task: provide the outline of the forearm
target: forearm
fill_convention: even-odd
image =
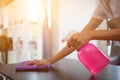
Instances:
[[[89,22],[82,31],[89,31],[94,30],[101,24],[103,20],[95,18],[91,18],[91,20]]]
[[[51,64],[53,64],[59,60],[63,58],[74,51],[76,49],[74,48],[70,48],[67,46],[66,46],[55,55],[49,59],[48,59]]]
[[[101,30],[91,31],[91,40],[120,40],[120,28],[115,28],[117,29],[105,30]]]

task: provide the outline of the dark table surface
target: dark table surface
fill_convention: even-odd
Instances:
[[[48,71],[44,71],[40,72],[32,71],[16,72],[16,66],[19,64],[11,64],[1,65],[0,68],[0,73],[6,76],[11,79],[16,80],[120,80],[120,66],[116,65],[110,65],[110,64],[108,65],[102,70],[98,73],[96,75],[92,76],[81,62],[77,60],[71,59],[63,59],[59,61],[53,65],[52,64],[52,68]]]

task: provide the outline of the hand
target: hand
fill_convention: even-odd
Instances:
[[[76,33],[72,35],[70,39],[67,40],[67,43],[68,47],[72,48],[72,47],[76,49],[77,50],[79,50],[81,47],[89,42],[91,38],[90,31],[83,31],[85,32]]]
[[[38,66],[47,64],[51,65],[49,61],[50,60],[31,60],[33,61],[29,61],[28,60],[27,65],[31,65]]]

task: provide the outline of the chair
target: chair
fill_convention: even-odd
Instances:
[[[6,64],[8,63],[8,50],[10,49],[11,45],[11,44],[8,37],[4,35],[0,35],[0,51],[2,56],[2,60],[3,62],[1,63]]]

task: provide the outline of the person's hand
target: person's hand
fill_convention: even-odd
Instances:
[[[47,64],[51,65],[52,64],[48,61],[50,60],[31,60],[33,61],[28,61],[27,64],[28,65],[38,66]]]
[[[90,31],[83,31],[85,32],[76,33],[71,36],[70,39],[67,40],[67,43],[68,47],[73,48],[71,47],[76,48],[76,50],[79,50],[81,47],[89,42],[91,38]]]

